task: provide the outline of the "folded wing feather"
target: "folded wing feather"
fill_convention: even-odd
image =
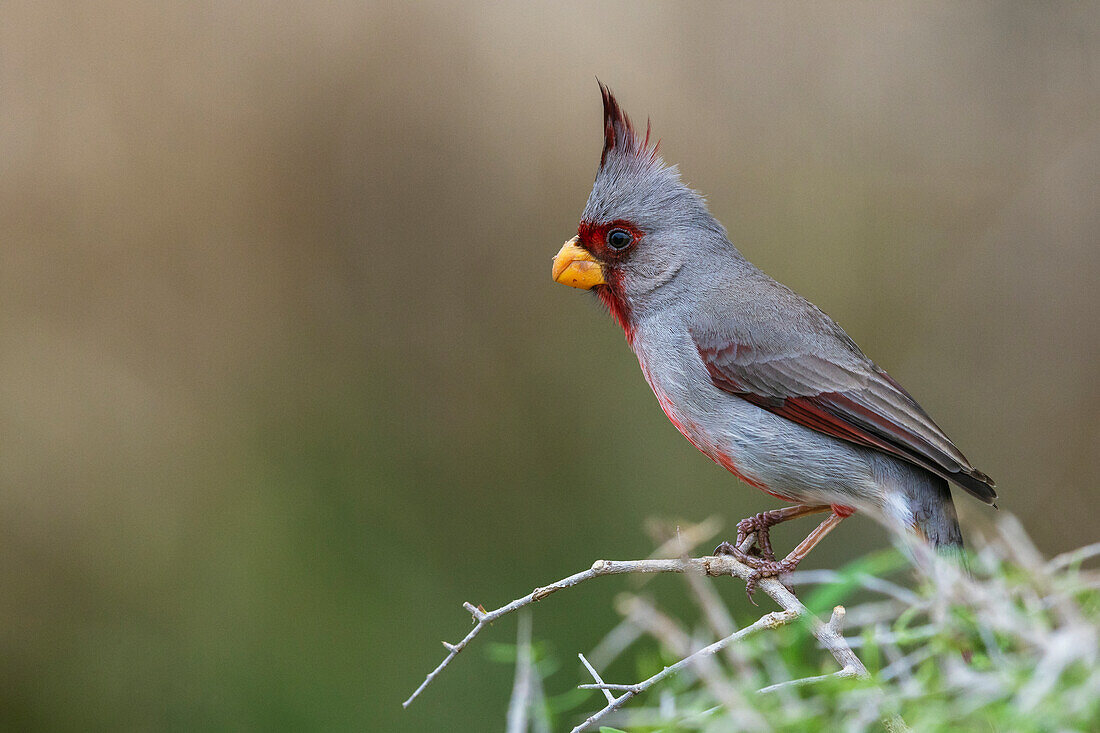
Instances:
[[[694,335],[695,343],[715,385],[773,413],[823,433],[903,458],[954,482],[989,504],[997,497],[992,480],[973,466],[923,409],[895,380],[865,357],[846,336],[835,360],[799,349],[785,351],[763,350],[754,345],[716,337],[700,338]]]

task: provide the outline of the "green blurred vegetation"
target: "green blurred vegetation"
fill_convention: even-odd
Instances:
[[[967,572],[948,565],[935,572],[915,571],[907,557],[893,548],[872,552],[821,578],[801,571],[789,576],[812,613],[824,621],[843,603],[839,628],[870,674],[865,678],[837,677],[838,664],[813,635],[808,618],[746,637],[695,665],[690,665],[626,702],[600,729],[601,733],[754,730],[783,731],[1092,731],[1100,720],[1100,575],[1094,566],[1100,543],[1048,560],[1036,550],[1016,519],[1008,515],[977,542]],[[638,639],[626,645],[601,642],[602,661],[595,664],[604,682],[634,684],[662,672],[691,653],[677,648],[690,637],[690,651],[701,649],[765,612],[765,608],[741,617],[735,627],[719,631],[707,595],[683,591],[695,599],[695,607],[668,614],[636,584],[615,603]],[[523,707],[534,729],[569,730],[605,704],[598,691],[576,689]],[[578,664],[562,664],[551,645],[534,643],[531,688],[539,691],[542,679],[563,667],[572,669],[577,681],[591,683],[591,676]],[[516,645],[496,644],[490,656],[496,661],[517,667],[516,646],[528,642],[520,638]],[[719,586],[729,578],[705,581]]]
[[[600,151],[597,73],[638,120],[650,115],[667,159],[680,165],[749,258],[823,307],[922,402],[978,466],[992,475],[1044,550],[1064,550],[1094,539],[1100,310],[1097,306],[1100,24],[1091,5],[1008,3],[990,7],[619,4],[498,5],[353,3],[67,4],[6,4],[0,16],[0,498],[0,724],[11,729],[500,729],[511,671],[464,658],[408,712],[399,704],[465,626],[460,601],[492,604],[604,557],[638,557],[650,549],[646,518],[742,517],[772,504],[697,454],[662,416],[618,330],[585,295],[550,283],[549,258],[574,231]],[[537,608],[537,632],[568,652],[590,648],[614,621],[611,585]],[[811,560],[828,568],[886,542],[880,529],[858,518],[836,532]],[[960,499],[965,521],[983,511]]]

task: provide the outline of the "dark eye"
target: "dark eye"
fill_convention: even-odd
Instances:
[[[621,250],[627,247],[632,243],[633,239],[632,235],[628,232],[622,229],[613,229],[608,232],[607,238],[607,242],[610,247],[615,250]]]

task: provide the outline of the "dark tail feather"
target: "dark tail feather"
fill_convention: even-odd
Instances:
[[[949,477],[973,495],[985,503],[996,507],[995,501],[998,497],[995,487],[995,482],[987,475],[975,469],[969,469],[952,473]]]
[[[962,548],[963,543],[960,525],[947,482],[937,477],[934,483],[935,491],[927,491],[925,496],[912,497],[911,506],[913,510],[915,528],[934,549]]]
[[[914,520],[913,530],[940,555],[954,559],[965,565],[962,533],[947,481],[938,476],[927,474],[928,480],[910,487],[909,498]]]

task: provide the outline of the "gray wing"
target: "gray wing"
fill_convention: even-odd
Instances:
[[[883,370],[869,360],[831,319],[806,301],[797,298],[813,310],[799,313],[803,323],[776,324],[767,338],[751,340],[745,334],[762,334],[760,327],[733,329],[712,322],[704,332],[691,334],[715,385],[782,417],[826,434],[900,457],[956,483],[989,505],[997,498],[992,479],[974,467],[910,394]],[[805,320],[818,320],[807,333]]]

